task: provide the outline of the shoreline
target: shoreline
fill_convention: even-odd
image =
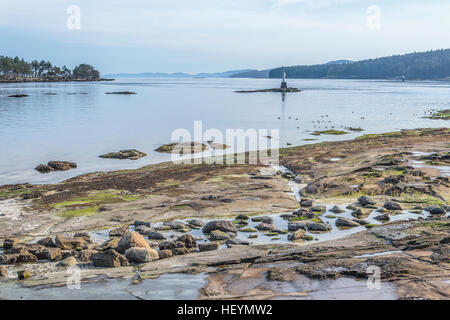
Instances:
[[[57,82],[91,82],[110,81],[114,81],[117,79],[106,79],[108,78],[92,79],[47,79],[31,78],[33,79],[23,78],[25,79],[20,79],[8,80],[0,79],[0,84],[5,83],[36,83]]]
[[[448,150],[449,128],[407,130],[402,132],[367,135],[355,140],[328,142],[280,149],[280,164],[290,170],[285,171],[263,165],[216,165],[203,163],[195,165],[164,163],[146,166],[139,169],[89,173],[56,184],[40,185],[21,184],[0,187],[1,224],[0,239],[16,239],[12,252],[29,252],[21,258],[33,258],[32,251],[39,255],[43,249],[53,253],[61,246],[63,254],[80,266],[83,286],[90,280],[100,296],[117,279],[145,284],[152,279],[168,274],[178,274],[187,282],[192,275],[203,274],[208,281],[197,288],[195,298],[206,299],[241,298],[298,298],[328,294],[325,286],[314,295],[307,288],[299,289],[308,283],[341,285],[344,294],[353,287],[363,294],[368,294],[365,282],[367,264],[382,268],[381,282],[390,286],[385,298],[396,299],[417,298],[448,299],[448,250],[450,186],[441,169],[449,167]],[[0,297],[8,296],[1,286],[12,282],[17,272],[27,268],[32,277],[17,284],[33,293],[37,285],[40,289],[67,283],[67,267],[60,256],[53,261],[40,260],[26,264],[6,264],[7,278],[0,281]],[[130,255],[121,256],[114,248],[127,235],[111,236],[116,233],[131,231],[148,244],[158,258],[142,263],[125,262]],[[229,233],[213,233],[230,240],[219,240],[205,233],[202,225],[212,223],[229,229]],[[115,254],[123,262],[98,267],[96,257]],[[298,289],[287,296],[276,284],[294,285]],[[55,236],[60,236],[57,248],[44,246]],[[100,277],[109,274],[108,282],[92,282],[93,277]],[[260,284],[250,290],[246,285],[250,277]],[[3,261],[14,258],[6,248]],[[139,280],[134,280],[136,265],[140,269]],[[168,287],[178,283],[164,277]],[[47,242],[33,243],[46,237]],[[421,275],[421,282],[414,281]]]

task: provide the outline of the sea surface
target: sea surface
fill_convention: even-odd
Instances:
[[[279,129],[279,143],[281,147],[329,141],[352,139],[363,134],[384,132],[423,127],[448,127],[450,122],[423,118],[430,110],[450,108],[450,82],[434,81],[419,81],[411,82],[356,80],[288,80],[288,86],[302,89],[301,93],[287,93],[283,99],[281,93],[236,93],[235,90],[250,90],[280,87],[280,79],[125,79],[111,82],[37,83],[0,84],[0,185],[29,182],[34,183],[53,183],[88,172],[137,168],[145,165],[171,160],[170,155],[154,152],[158,146],[171,142],[172,133],[177,129],[186,129],[194,135],[194,121],[202,121],[203,130],[218,129],[226,136],[226,129],[245,129],[268,130],[267,135],[272,135],[270,129]],[[75,161],[79,168],[70,171],[41,174],[34,170],[36,166],[51,160]],[[102,159],[97,156],[105,153],[132,148],[145,152],[148,156],[137,161]],[[361,127],[364,132],[351,132],[345,135],[310,135],[314,130],[341,129],[346,127]],[[137,95],[106,95],[112,91],[134,91]],[[13,94],[29,94],[24,98],[8,98]]]

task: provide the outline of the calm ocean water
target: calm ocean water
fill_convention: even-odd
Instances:
[[[301,88],[303,92],[287,94],[284,103],[279,93],[237,93],[233,91],[279,87],[279,79],[127,79],[113,82],[0,84],[0,185],[25,182],[38,183],[48,183],[60,181],[87,172],[141,167],[148,164],[170,160],[170,156],[153,152],[160,145],[170,142],[172,131],[178,128],[185,128],[193,132],[194,120],[202,120],[204,129],[280,129],[280,146],[316,143],[302,139],[315,138],[319,141],[346,140],[368,133],[378,133],[410,128],[450,126],[448,122],[421,118],[426,110],[450,107],[450,82],[405,82],[354,80],[288,80],[289,86]],[[42,175],[34,170],[36,166],[50,160],[64,160],[78,162],[78,169]],[[132,147],[149,154],[138,161],[99,159],[99,155],[104,153]],[[365,131],[340,136],[324,135],[311,137],[311,131],[330,129],[334,126],[335,130],[344,127],[362,127]],[[138,95],[106,95],[105,91],[134,91]],[[9,94],[26,93],[29,97],[18,99],[8,98]]]

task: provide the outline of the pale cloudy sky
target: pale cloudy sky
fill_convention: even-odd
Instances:
[[[10,0],[0,0],[0,54],[22,56],[28,59],[47,59],[59,65],[66,64],[70,66],[84,62],[92,63],[103,73],[128,72],[208,72],[247,68],[262,69],[285,65],[324,63],[331,60],[342,59],[355,60],[409,52],[450,47],[450,0],[215,0]],[[81,11],[81,30],[71,30],[67,28],[67,7],[77,5]],[[381,10],[380,30],[367,28],[368,7],[376,4]]]

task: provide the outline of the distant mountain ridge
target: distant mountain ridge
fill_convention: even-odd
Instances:
[[[121,73],[105,75],[105,77],[112,78],[229,78],[235,74],[244,73],[251,71],[257,71],[250,69],[244,69],[242,70],[232,70],[223,72],[215,73],[201,73],[193,74],[178,72],[180,73],[153,73],[149,72],[143,73]]]

